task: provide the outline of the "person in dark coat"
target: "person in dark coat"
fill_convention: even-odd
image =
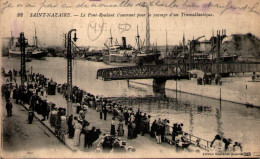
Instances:
[[[48,113],[47,110],[48,105],[46,101],[47,100],[43,100],[42,102],[41,109],[42,111],[41,112],[43,117],[42,121],[44,121],[46,118]]]
[[[102,110],[103,112],[102,108],[103,109],[102,105],[103,101],[101,99],[99,103],[98,101],[99,104],[97,110],[100,114],[100,119],[102,119],[103,114]]]
[[[130,116],[127,109],[126,111],[125,109],[124,115],[125,121],[125,125],[128,125],[129,117]]]
[[[7,100],[6,106],[7,114],[8,117],[12,116],[12,108],[13,106],[11,102],[9,101],[11,100]]]
[[[223,141],[225,145],[224,147],[226,152],[229,148],[229,146],[232,142],[232,139],[228,138],[230,139],[223,138],[222,142]]]
[[[113,147],[113,145],[114,139],[110,136],[106,136],[104,139],[103,143],[102,144],[103,152],[107,153],[110,152]]]
[[[179,134],[177,133],[178,131],[177,123],[175,123],[174,125],[173,123],[172,134],[172,141],[176,142],[175,141],[175,137]]]
[[[96,129],[95,127],[91,127],[93,128],[89,131],[89,135],[87,141],[87,145],[89,149],[92,148],[92,144],[97,140],[102,132],[101,133],[100,129]]]
[[[8,88],[4,90],[6,91],[4,92],[5,94],[6,103],[10,98],[10,95],[11,93]]]
[[[128,125],[128,139],[133,139],[133,131],[132,122],[129,122]]]
[[[13,91],[13,99],[17,99],[17,93],[18,89],[16,87]]]
[[[104,120],[106,120],[107,116],[107,111],[108,111],[106,107],[106,102],[103,102],[102,107],[102,111],[104,114]]]
[[[144,136],[145,132],[145,121],[146,119],[143,115],[142,118],[140,122],[140,127],[141,135]]]
[[[57,135],[61,127],[61,118],[62,114],[61,109],[63,108],[58,108],[58,112],[56,116],[55,127],[55,132]]]
[[[137,134],[140,134],[141,127],[140,129],[141,122],[141,118],[142,118],[139,108],[138,111],[136,113],[135,118],[136,120],[135,121],[136,127],[135,127]]]
[[[81,109],[81,107],[79,103],[77,103],[76,110],[76,112],[78,115]]]
[[[13,80],[12,75],[12,71],[11,70],[7,73],[9,74],[10,82],[12,82],[12,78]]]
[[[132,123],[133,131],[133,136],[135,139],[138,135],[136,134],[138,134],[137,130],[138,132],[136,122],[134,122]]]
[[[150,136],[154,138],[155,136],[156,122],[156,120],[155,119],[153,123],[152,123],[150,135],[152,135]]]
[[[32,106],[29,110],[28,114],[28,118],[29,124],[32,124],[33,121],[34,113]]]
[[[73,138],[74,136],[74,131],[75,131],[73,123],[73,116],[72,113],[69,117],[68,122],[67,120],[68,128],[68,134],[69,138]]]
[[[94,134],[96,128],[94,127],[92,127],[92,129],[86,133],[85,138],[85,147],[90,148],[92,145],[91,141],[92,137]]]

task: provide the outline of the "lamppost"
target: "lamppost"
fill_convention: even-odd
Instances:
[[[68,40],[67,38],[67,76],[68,92],[67,109],[67,115],[70,115],[72,112],[72,98],[71,100],[72,96],[72,62],[71,45],[72,43],[71,38],[71,34],[74,30],[75,31],[73,40],[74,40],[75,43],[77,40],[76,33],[76,29],[72,29],[68,32],[67,36]]]
[[[21,84],[23,87],[26,80],[26,62],[25,60],[26,56],[26,52],[25,50],[27,42],[24,36],[24,33],[22,32],[21,31],[19,41],[20,45],[21,57]]]

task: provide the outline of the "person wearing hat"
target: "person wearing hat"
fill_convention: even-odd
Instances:
[[[211,143],[210,147],[213,147],[213,150],[218,153],[218,152],[222,152],[222,146],[223,148],[222,144],[221,137],[220,135],[216,135],[214,139]]]
[[[115,117],[112,118],[111,128],[110,135],[111,135],[115,136],[116,132],[115,131]]]
[[[4,91],[6,102],[10,99],[10,97],[11,93],[8,87],[5,89],[5,93]]]
[[[118,125],[118,136],[124,136],[124,134],[123,123],[121,119]]]
[[[99,103],[97,109],[97,110],[100,114],[100,119],[102,119],[102,114],[103,114],[102,110],[102,106],[103,100],[101,97],[100,100],[98,103]]]
[[[151,116],[149,114],[148,116],[145,123],[146,124],[145,128],[146,126],[146,133],[150,133],[150,120]]]
[[[230,139],[223,138],[223,140],[221,141],[223,141],[225,145],[224,146],[224,150],[227,151],[228,151],[232,142],[232,139],[228,138]]]
[[[61,140],[62,138],[62,141],[65,141],[65,136],[68,132],[68,126],[66,122],[66,117],[65,116],[61,116],[61,124],[59,132],[59,136]]]
[[[33,119],[34,115],[33,107],[30,107],[29,110],[28,114],[28,118],[29,124],[32,124]]]
[[[124,112],[125,125],[128,125],[130,115],[127,109],[125,109]]]
[[[74,132],[75,132],[73,120],[73,114],[70,114],[67,122],[68,128],[68,136],[71,140],[74,136]]]
[[[233,146],[233,151],[237,153],[242,152],[243,152],[242,146],[241,143],[237,142],[235,142]]]
[[[82,125],[80,121],[79,120],[78,121],[76,117],[75,122],[76,120],[74,127],[75,131],[74,136],[74,146],[79,146],[80,139],[80,135],[82,127]]]
[[[104,101],[103,101],[102,106],[102,111],[104,114],[104,119],[105,121],[107,117],[107,113],[108,111],[106,106],[108,105],[106,103],[108,102]]]
[[[12,108],[13,106],[9,99],[8,98],[6,105],[7,115],[8,117],[12,116]]]
[[[166,136],[169,135],[170,129],[169,120],[166,119],[165,126],[165,134]]]
[[[43,118],[41,121],[42,121],[46,120],[46,116],[47,117],[49,113],[48,110],[50,110],[46,107],[48,107],[47,100],[45,99],[42,101],[41,110]]]
[[[175,142],[175,137],[177,136],[178,126],[177,128],[177,123],[175,123],[173,124],[172,133],[172,141]]]

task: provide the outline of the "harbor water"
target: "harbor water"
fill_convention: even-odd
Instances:
[[[104,81],[100,79],[96,79],[96,73],[98,69],[111,67],[113,67],[100,62],[77,60],[73,60],[73,84],[92,94],[105,97],[117,97],[118,101],[122,103],[133,107],[135,110],[140,109],[152,116],[151,122],[158,118],[170,120],[170,124],[177,123],[184,123],[184,131],[207,140],[211,141],[216,134],[222,133],[227,138],[231,138],[234,142],[236,141],[242,143],[244,153],[245,152],[255,152],[259,150],[260,146],[260,109],[255,107],[248,107],[244,105],[194,95],[167,90],[163,96],[167,98],[162,98],[162,94],[153,92],[153,88],[151,86],[143,85],[126,80]],[[52,57],[48,57],[44,60],[33,60],[27,64],[26,68],[29,72],[28,73],[32,72],[44,74],[46,77],[52,79],[58,83],[65,83],[67,80],[67,62],[65,58]],[[2,57],[2,66],[7,71],[10,69],[20,69],[20,59],[14,58]],[[55,104],[59,107],[59,102]]]

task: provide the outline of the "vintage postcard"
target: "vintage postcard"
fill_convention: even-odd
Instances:
[[[182,158],[197,157],[201,158],[246,157],[260,157],[260,26],[260,0],[91,0],[0,0],[1,72],[1,158],[8,158],[115,158]]]

